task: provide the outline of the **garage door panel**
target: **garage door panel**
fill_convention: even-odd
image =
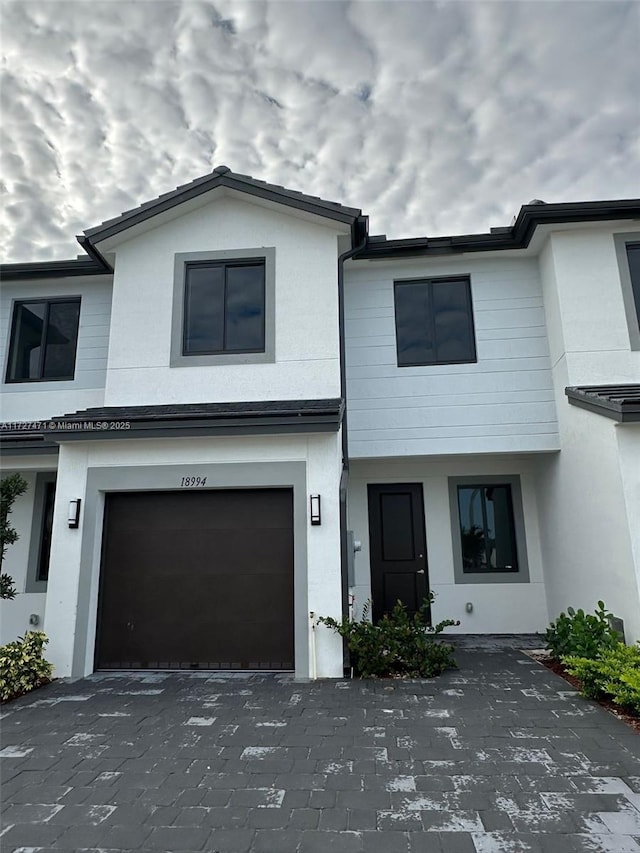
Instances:
[[[290,490],[239,490],[189,493],[141,493],[107,496],[96,668],[144,667],[293,668],[293,567],[292,494]],[[266,519],[272,526],[248,526],[252,517],[264,525]]]

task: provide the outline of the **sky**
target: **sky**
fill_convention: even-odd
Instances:
[[[2,260],[8,262],[69,258],[81,252],[74,235],[225,164],[238,172],[360,209],[370,217],[370,232],[394,238],[486,232],[492,226],[508,225],[521,206],[536,197],[550,203],[640,196],[640,2],[636,0],[490,0],[349,0],[218,0],[211,2],[160,0],[3,0],[1,7],[2,66],[0,140],[0,186],[3,195]]]

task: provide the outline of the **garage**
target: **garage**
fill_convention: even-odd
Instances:
[[[133,669],[290,670],[294,668],[293,489],[253,489],[213,490],[194,488],[183,491],[106,494],[95,659],[95,669]]]

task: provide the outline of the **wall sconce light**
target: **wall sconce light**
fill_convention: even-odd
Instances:
[[[321,524],[321,499],[320,495],[310,495],[310,517],[311,525],[317,526]]]
[[[68,517],[68,527],[72,529],[77,529],[79,526],[81,499],[74,499],[69,502]]]

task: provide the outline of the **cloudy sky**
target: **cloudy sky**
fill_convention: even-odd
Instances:
[[[19,261],[72,257],[78,253],[75,234],[225,163],[236,171],[360,208],[370,216],[370,231],[394,237],[478,232],[509,223],[521,204],[537,197],[549,202],[631,197],[640,195],[640,2],[621,0],[424,1],[232,0],[205,2],[161,0],[23,0],[2,2],[3,63],[0,184],[5,194],[2,260]]]

